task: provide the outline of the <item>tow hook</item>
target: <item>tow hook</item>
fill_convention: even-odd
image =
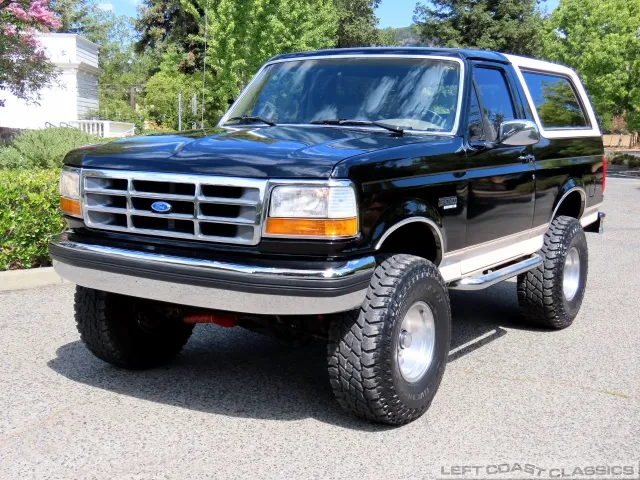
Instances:
[[[237,322],[233,316],[220,314],[197,314],[193,315],[190,315],[183,318],[183,321],[188,324],[203,324],[210,323],[218,325],[225,328],[229,328],[237,326]]]

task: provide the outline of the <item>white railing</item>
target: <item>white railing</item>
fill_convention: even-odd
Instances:
[[[118,138],[132,136],[135,134],[135,126],[133,123],[109,121],[97,120],[79,120],[66,122],[72,127],[77,128],[84,132],[103,138]]]

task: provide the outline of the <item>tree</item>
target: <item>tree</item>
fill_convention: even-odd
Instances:
[[[384,39],[385,38],[391,37],[391,45],[412,46],[420,44],[420,40],[418,36],[415,32],[415,26],[410,26],[398,28],[386,28],[381,31]],[[382,43],[386,45],[388,43]]]
[[[141,130],[147,113],[138,107],[141,102],[139,97],[143,94],[145,84],[150,75],[151,71],[157,69],[156,57],[143,54],[137,55],[133,50],[135,35],[133,28],[134,22],[132,18],[122,15],[116,15],[112,12],[97,12],[96,17],[101,25],[100,34],[95,36],[93,41],[100,45],[100,55],[99,60],[102,73],[99,84],[99,110],[88,112],[87,117],[132,122]]]
[[[60,24],[57,30],[58,33],[71,33],[83,35],[93,41],[91,37],[95,30],[100,28],[96,15],[99,11],[97,5],[88,0],[51,0],[51,9],[56,15]]]
[[[615,115],[624,115],[633,131],[640,129],[639,121],[640,111],[640,38],[638,38],[638,25],[640,25],[640,0],[561,0],[558,7],[546,22],[543,43],[544,56],[553,61],[572,66],[580,74],[604,129],[609,127]]]
[[[182,94],[182,123],[183,129],[190,129],[193,122],[199,125],[201,119],[198,114],[193,115],[191,107],[191,101],[194,94],[199,100],[201,85],[196,77],[178,72],[174,70],[172,71],[162,70],[151,77],[146,86],[145,104],[150,119],[156,124],[174,130],[178,130],[178,95]]]
[[[5,0],[0,0],[0,91],[8,90],[17,97],[29,101],[36,101],[40,98],[38,92],[52,82],[55,77],[55,67],[47,58],[36,37],[37,32],[46,32],[58,27],[58,21],[49,9],[46,0],[14,0],[9,3]],[[0,106],[4,106],[4,100],[0,98]]]
[[[396,37],[398,29],[390,28],[392,27],[388,27],[383,29],[378,29],[378,45],[383,46],[397,46],[401,44]]]
[[[97,3],[92,0],[51,0],[52,10],[58,18],[60,25],[56,33],[69,33],[81,35],[100,47],[100,60],[103,60],[103,53],[106,46],[121,43],[128,46],[133,32],[133,27],[131,19],[125,21],[120,19],[129,17],[116,15],[112,12],[100,9]],[[127,23],[128,30],[124,38],[115,36],[124,32],[122,28],[114,31],[114,23],[123,22]]]
[[[188,2],[192,8],[184,9],[181,4],[180,0],[144,0],[140,9],[140,14],[136,21],[135,28],[141,34],[135,44],[135,53],[142,54],[151,51],[157,52],[160,57],[170,49],[176,49],[183,53],[176,68],[185,73],[192,73],[201,70],[204,47],[204,43],[200,41],[198,35],[203,24],[204,10],[199,4]],[[218,0],[211,0],[208,5]]]
[[[228,106],[228,102],[237,96],[242,86],[247,83],[262,63],[270,57],[280,53],[326,48],[335,45],[336,21],[332,0],[179,0],[183,13],[191,16],[199,28],[197,34],[190,34],[176,49],[185,57],[185,45],[189,42],[204,46],[206,28],[207,36],[207,47],[206,64],[202,61],[206,74],[206,90],[211,93],[212,103],[207,102],[206,109],[212,117],[221,115]],[[202,79],[202,71],[197,73]]]
[[[389,37],[382,37],[377,27],[378,19],[375,15],[375,10],[379,5],[381,0],[335,0],[335,6],[337,14],[338,25],[337,32],[337,47],[342,48],[347,47],[370,46],[379,45],[389,39]]]
[[[433,0],[426,4],[417,4],[414,14],[414,21],[422,43],[447,47],[477,48],[531,56],[539,55],[541,47],[542,16],[537,6],[537,0]]]
[[[136,24],[140,29],[140,39],[136,44],[137,52],[145,52],[151,49],[170,69],[156,67],[154,73],[162,72],[146,89],[145,105],[153,105],[156,112],[168,103],[148,98],[171,97],[170,88],[162,88],[160,79],[170,82],[173,87],[180,82],[199,85],[199,107],[202,108],[202,83],[204,75],[205,86],[204,118],[207,125],[215,123],[241,89],[268,58],[280,53],[332,47],[336,45],[337,18],[334,0],[145,0],[141,18]],[[180,78],[172,75],[178,72],[186,75]],[[168,123],[173,122],[167,114]],[[205,42],[207,51],[205,61]]]
[[[246,45],[255,44],[258,52],[269,51],[274,42],[283,46],[274,52],[288,51],[288,44],[301,45],[300,49],[314,48],[316,42],[309,42],[309,39],[323,37],[322,46],[335,46],[335,11],[331,0],[145,0],[135,28],[141,33],[136,45],[136,52],[143,52],[150,48],[163,55],[170,50],[176,50],[182,54],[177,67],[183,73],[201,72],[203,65],[205,12],[209,22],[207,27],[210,41],[224,35],[233,36],[220,39],[220,43],[231,44],[242,42]],[[255,32],[263,40],[262,44],[246,36],[251,32]],[[292,38],[293,31],[300,37],[299,42]],[[302,31],[301,25],[307,26],[312,30]],[[247,57],[255,53],[246,49]],[[330,39],[325,38],[330,31]],[[305,47],[309,43],[313,46]]]

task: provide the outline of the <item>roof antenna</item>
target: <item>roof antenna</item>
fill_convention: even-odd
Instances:
[[[204,47],[203,67],[202,86],[202,109],[201,124],[201,128],[204,129],[205,102],[205,79],[206,65],[207,43],[208,19],[209,0],[207,0],[207,6],[205,10],[205,16],[204,14],[205,24]]]

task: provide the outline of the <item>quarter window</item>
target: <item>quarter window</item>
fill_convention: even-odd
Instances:
[[[543,127],[548,129],[561,128],[581,128],[589,126],[585,114],[569,79],[559,76],[529,72],[522,72],[525,81]]]
[[[487,141],[496,141],[501,123],[515,118],[515,111],[511,94],[504,74],[500,69],[477,67],[474,72],[474,80],[479,93],[480,101],[485,120],[485,133]]]

